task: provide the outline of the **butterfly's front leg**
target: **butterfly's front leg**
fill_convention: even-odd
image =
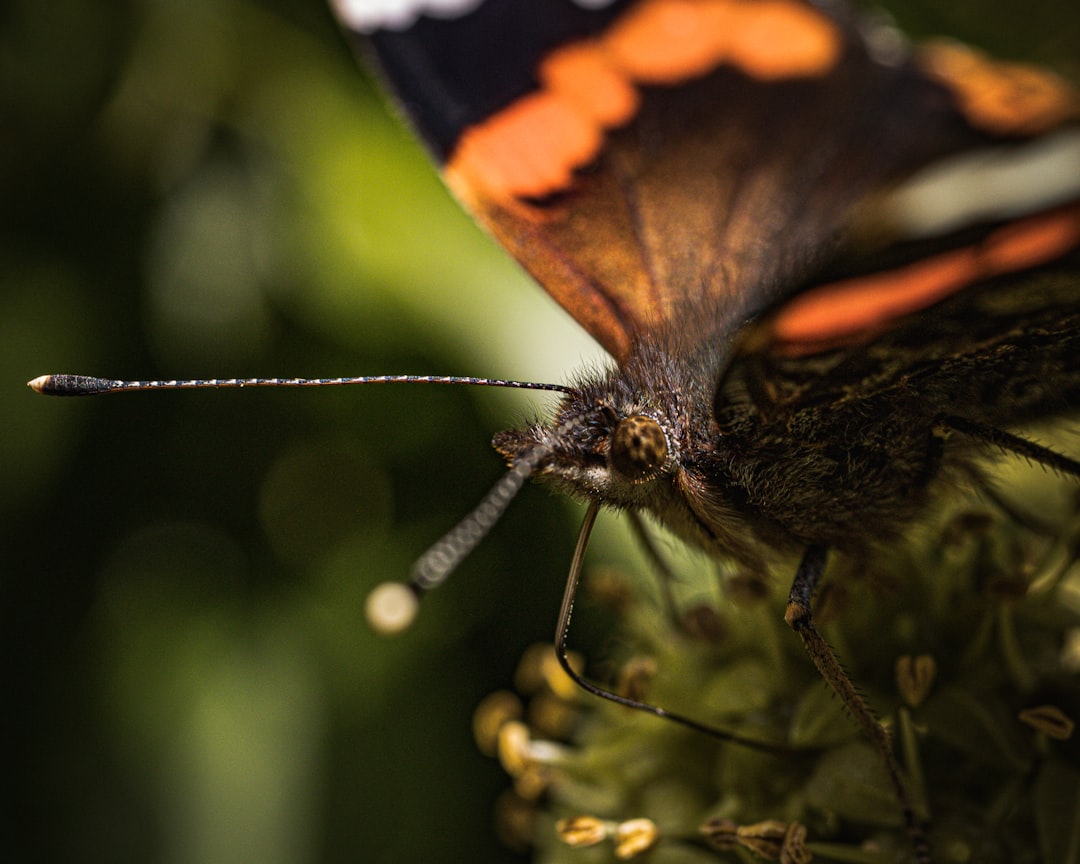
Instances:
[[[922,824],[915,814],[907,787],[900,774],[900,769],[892,750],[890,736],[844,670],[836,654],[816,629],[811,608],[812,598],[823,573],[827,557],[827,546],[813,545],[806,550],[793,581],[785,613],[785,621],[799,635],[808,654],[821,675],[840,698],[853,718],[881,756],[898,800],[903,811],[907,828],[915,846],[916,860],[920,864],[929,864],[931,858],[928,844]]]

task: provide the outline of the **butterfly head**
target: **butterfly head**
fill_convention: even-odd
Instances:
[[[530,454],[543,453],[534,470],[534,476],[574,496],[616,507],[645,507],[658,486],[679,470],[681,448],[678,433],[679,425],[668,406],[629,395],[622,395],[613,389],[586,386],[569,394],[550,423],[534,423],[524,428],[500,433],[494,439],[494,447],[513,465]]]

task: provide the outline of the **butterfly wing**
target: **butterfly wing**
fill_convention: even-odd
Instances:
[[[1066,124],[1024,145],[958,158],[946,168],[932,165],[933,183],[917,177],[875,203],[878,215],[916,197],[927,195],[911,227],[949,226],[917,240],[907,235],[869,255],[842,255],[773,310],[744,329],[716,397],[716,414],[723,415],[734,394],[751,394],[758,409],[776,418],[827,407],[834,417],[853,412],[841,425],[856,426],[873,401],[891,394],[915,395],[931,416],[953,415],[999,429],[1080,409],[1080,242],[1080,130]]]
[[[986,106],[960,97],[961,72],[905,54],[891,30],[858,28],[854,21],[800,0],[648,0],[599,4],[485,0],[464,12],[409,16],[392,29],[375,11],[351,12],[342,0],[338,14],[364,41],[442,163],[449,185],[496,237],[617,360],[624,359],[639,336],[679,320],[680,312],[710,297],[732,333],[753,316],[790,294],[837,252],[870,198],[891,183],[934,161],[1004,138],[1037,135],[1072,110],[1069,99],[1047,79],[1037,79],[1046,97],[1037,105],[1001,97],[994,117]]]
[[[1080,241],[1080,208],[1074,205],[1044,215],[1066,223],[1070,245],[1045,261],[1013,271],[981,276],[934,305],[861,332],[847,333],[833,344],[765,341],[784,325],[785,308],[743,339],[748,348],[736,353],[718,389],[715,410],[722,423],[730,405],[748,396],[765,418],[786,423],[799,413],[829,414],[829,423],[819,423],[824,435],[831,425],[858,429],[859,418],[890,410],[889,406],[917,400],[930,423],[934,416],[956,415],[989,427],[1004,428],[1080,410]],[[940,254],[947,259],[969,254],[966,247]],[[860,278],[876,281],[896,275],[874,273]],[[934,268],[934,261],[911,265],[917,268]]]

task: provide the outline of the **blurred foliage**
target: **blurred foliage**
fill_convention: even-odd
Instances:
[[[0,181],[2,189],[0,356],[3,629],[11,721],[6,848],[19,861],[125,862],[509,860],[489,824],[503,778],[472,745],[469,715],[481,695],[507,683],[522,647],[548,636],[573,538],[573,519],[541,493],[527,492],[405,638],[380,641],[362,623],[363,598],[372,584],[405,574],[413,558],[473,505],[502,468],[487,444],[492,431],[515,421],[526,403],[513,394],[427,387],[363,388],[346,391],[174,393],[64,401],[37,399],[22,384],[39,373],[68,371],[130,378],[455,372],[559,380],[594,349],[450,202],[412,136],[387,111],[318,0],[133,0],[108,4],[12,0],[0,14]],[[984,2],[960,24],[951,5],[904,1],[914,27],[996,43],[1021,42],[1015,54],[1075,64],[1076,14],[1049,0],[1008,9]],[[596,557],[618,556],[617,543],[599,538]],[[600,641],[586,626],[574,641]]]
[[[70,401],[35,399],[22,382],[47,371],[69,370],[118,377],[468,373],[562,378],[578,358],[575,327],[487,241],[445,193],[425,156],[364,77],[320,2],[100,3],[10,4],[3,29],[3,312],[0,317],[5,427],[0,474],[5,624],[16,802],[5,844],[26,861],[205,861],[506,860],[488,826],[501,779],[470,742],[469,719],[479,695],[505,681],[522,646],[549,635],[573,535],[563,511],[532,489],[404,639],[381,641],[363,623],[364,594],[378,581],[405,576],[412,560],[472,506],[503,469],[488,442],[493,431],[516,421],[524,403],[511,394],[430,387],[162,394]],[[564,330],[519,360],[503,348],[545,338],[543,327],[522,339],[522,322],[547,316]]]

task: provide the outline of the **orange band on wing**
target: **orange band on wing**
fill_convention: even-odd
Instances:
[[[957,97],[960,109],[973,125],[994,134],[1013,135],[1034,135],[1042,133],[1079,114],[1080,104],[1075,93],[1062,79],[1050,72],[1027,64],[996,62],[968,47],[948,42],[934,42],[921,47],[917,56],[919,64],[931,77],[946,85]]]
[[[466,178],[482,176],[485,187],[494,190],[504,190],[521,197],[542,197],[569,185],[574,167],[592,159],[602,144],[602,128],[571,102],[553,93],[542,91],[521,98],[483,124],[466,130],[459,142],[453,162],[446,170],[452,187],[458,191],[455,181],[458,171]]]
[[[575,106],[579,113],[601,127],[613,128],[628,122],[638,110],[639,94],[631,82],[614,67],[594,44],[586,42],[573,44],[559,49],[549,55],[541,65],[539,77],[545,91],[558,94],[560,98]]]
[[[767,327],[773,352],[789,356],[800,356],[859,341],[906,315],[925,309],[972,283],[1050,262],[1080,245],[1080,204],[1021,220],[993,231],[976,246],[959,249],[892,271],[826,285],[802,295],[787,303]]]
[[[467,201],[480,191],[499,200],[545,196],[566,190],[574,173],[599,155],[605,131],[629,122],[638,109],[640,85],[674,84],[699,77],[724,64],[760,80],[824,75],[833,67],[841,52],[841,35],[829,18],[790,0],[644,0],[609,30],[594,38],[555,50],[539,69],[540,88],[464,132],[445,171],[449,184]]]
[[[831,68],[839,53],[841,37],[833,24],[809,8],[784,0],[763,0],[753,3],[725,0],[698,3],[691,0],[673,0],[642,4],[614,26],[602,41],[614,62],[630,78],[644,84],[672,84],[703,75],[725,63],[755,78],[766,80],[824,74]]]

